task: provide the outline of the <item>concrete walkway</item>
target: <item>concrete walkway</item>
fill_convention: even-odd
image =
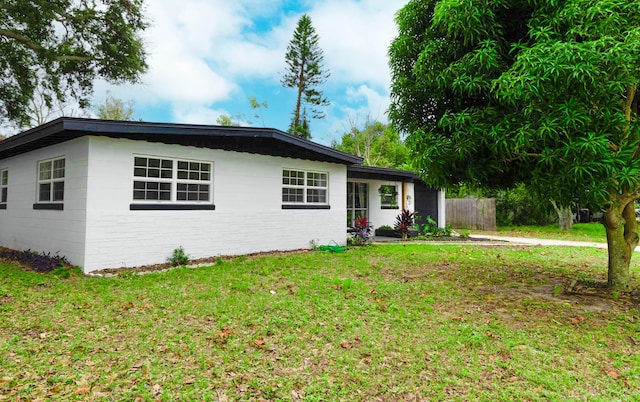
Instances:
[[[533,238],[496,236],[492,235],[476,234],[471,234],[470,238],[479,238],[505,242],[523,245],[535,245],[556,246],[591,247],[607,249],[607,243],[593,242],[572,241],[558,240]]]

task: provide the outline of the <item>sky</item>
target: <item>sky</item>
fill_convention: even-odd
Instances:
[[[215,124],[218,116],[225,114],[248,125],[287,130],[295,104],[296,89],[282,87],[280,80],[285,71],[285,53],[301,14],[308,14],[319,37],[319,47],[323,50],[325,67],[330,73],[329,80],[319,88],[331,103],[324,119],[310,121],[312,140],[327,145],[338,139],[353,126],[362,127],[367,118],[387,123],[390,77],[387,54],[390,43],[396,35],[395,14],[409,0],[333,0],[311,1],[267,0],[146,0],[146,14],[151,25],[143,34],[148,56],[147,61],[149,68],[139,84],[115,86],[102,82],[96,82],[93,105],[103,104],[107,93],[118,99],[132,102],[135,116],[144,121],[201,124]],[[249,97],[268,105],[255,110],[250,107]]]

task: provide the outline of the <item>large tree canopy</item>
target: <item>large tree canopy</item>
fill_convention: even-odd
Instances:
[[[408,144],[417,156],[416,164],[429,184],[446,187],[462,182],[493,187],[507,187],[522,181],[564,206],[578,198],[582,204],[604,209],[609,247],[609,286],[622,289],[629,284],[629,260],[639,238],[632,202],[640,196],[640,134],[637,111],[637,86],[640,81],[640,2],[635,0],[413,0],[396,14],[399,34],[390,47],[390,61],[392,72],[392,102],[389,116],[397,128],[408,135]]]
[[[409,151],[397,132],[389,125],[367,119],[362,130],[353,123],[349,132],[342,135],[340,143],[334,140],[332,143],[332,147],[341,151],[353,154],[363,158],[363,165],[392,168],[410,169],[409,163]]]
[[[62,101],[69,95],[85,107],[93,88],[93,83],[98,77],[114,83],[138,80],[140,75],[146,68],[144,48],[139,35],[147,26],[142,13],[143,0],[8,0],[0,3],[0,69],[3,73],[0,77],[0,118],[8,119],[20,125],[28,124],[27,107],[37,88],[41,88],[48,97],[47,102],[51,105],[53,97]]]

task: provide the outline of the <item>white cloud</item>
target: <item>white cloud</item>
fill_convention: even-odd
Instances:
[[[283,9],[285,1],[240,0],[233,2],[226,0],[154,0],[148,2],[148,14],[152,27],[144,34],[147,43],[149,71],[142,79],[143,85],[114,87],[103,83],[96,86],[96,95],[103,97],[105,89],[110,89],[114,96],[134,101],[136,106],[147,108],[157,105],[171,108],[170,115],[178,122],[201,123],[213,123],[220,114],[238,114],[237,103],[249,94],[270,102],[269,114],[278,109],[268,97],[283,100],[275,91],[285,67],[284,55],[301,13]],[[308,8],[298,2],[296,6],[305,10],[310,15],[325,55],[325,66],[332,73],[329,81],[321,88],[332,103],[324,123],[312,124],[326,130],[343,131],[347,116],[368,114],[383,122],[388,104],[389,73],[387,51],[395,32],[394,14],[404,4],[404,0],[328,0],[308,2]],[[289,112],[269,116],[268,121],[278,127],[288,127]],[[268,90],[261,85],[270,86]]]

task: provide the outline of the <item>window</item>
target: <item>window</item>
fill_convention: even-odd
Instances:
[[[9,170],[5,169],[4,170],[0,170],[0,209],[6,209],[8,194],[8,171]]]
[[[312,208],[324,208],[328,207],[328,173],[297,170],[284,169],[282,175],[282,198],[283,208],[309,207]]]
[[[361,217],[368,217],[368,183],[347,182],[347,226],[352,226],[355,219]]]
[[[378,191],[380,195],[381,199],[381,209],[398,209],[397,196],[397,187],[394,185],[381,185]]]
[[[208,162],[191,161],[163,158],[158,158],[139,156],[134,156],[133,204],[130,209],[215,209],[211,203],[212,199],[212,164]],[[141,204],[144,200],[151,203]]]
[[[39,162],[38,167],[38,178],[37,197],[38,203],[42,203],[46,204],[53,203],[61,204],[64,200],[65,174],[65,158],[58,158]]]

